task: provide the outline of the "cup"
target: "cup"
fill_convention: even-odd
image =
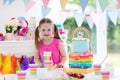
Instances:
[[[95,75],[100,75],[101,73],[101,65],[99,64],[94,64],[94,69]]]
[[[29,67],[30,75],[36,75],[37,73],[37,69],[38,65],[36,64],[29,64]]]
[[[102,78],[102,80],[110,80],[110,72],[108,71],[103,71],[101,72]]]
[[[26,80],[26,72],[24,71],[19,71],[17,72],[18,80]]]

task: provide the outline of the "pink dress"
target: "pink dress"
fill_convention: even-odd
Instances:
[[[46,44],[42,43],[41,44],[39,48],[40,56],[41,62],[43,62],[43,59],[44,51],[48,51],[52,53],[52,57],[51,55],[53,62],[53,64],[59,64],[61,61],[60,52],[58,46],[61,41],[62,40],[58,39],[54,38],[52,42],[50,44]]]

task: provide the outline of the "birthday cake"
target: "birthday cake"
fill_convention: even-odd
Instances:
[[[69,55],[69,67],[72,68],[79,68],[84,69],[91,68],[92,67],[93,59],[93,55],[91,51],[90,50],[90,44],[89,46],[90,40],[90,33],[87,28],[86,28],[82,26],[83,27],[78,27],[73,30],[72,35],[72,39],[73,37],[72,43],[73,53]]]

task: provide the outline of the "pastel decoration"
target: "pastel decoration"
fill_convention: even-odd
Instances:
[[[62,11],[58,12],[58,23],[63,24],[67,17],[71,15],[70,13]]]
[[[20,20],[24,21],[27,20],[23,17],[18,17],[17,20]]]
[[[2,60],[3,62],[2,58],[2,54],[0,54],[0,73],[2,70]]]
[[[9,5],[13,3],[15,0],[9,0]]]
[[[29,60],[26,56],[22,56],[22,60],[20,64],[22,70],[25,70],[29,68]]]
[[[23,21],[21,20],[19,20],[19,26],[23,26]]]
[[[92,16],[86,16],[86,20],[90,28],[92,29],[93,27],[94,22],[93,21],[91,17]]]
[[[26,7],[25,11],[28,12],[36,3],[32,0],[30,0],[27,6]]]
[[[3,5],[5,5],[8,0],[3,0]]]
[[[98,0],[102,10],[103,12],[106,7],[108,3],[108,0]]]
[[[48,8],[47,6],[47,8],[43,6],[42,7],[42,17],[44,18],[50,13],[51,9],[52,8]]]
[[[10,74],[11,68],[11,54],[9,52],[8,54],[5,58],[3,63],[3,67],[2,72],[4,74]]]
[[[25,7],[26,6],[27,6],[30,0],[24,0]]]
[[[116,27],[118,15],[118,10],[114,9],[116,10],[107,11],[107,13],[111,20],[114,24]]]
[[[81,27],[82,22],[83,23],[85,16],[85,14],[83,13],[74,13],[74,16],[79,27],[80,25]]]
[[[45,7],[47,7],[49,3],[50,0],[42,0]]]
[[[66,5],[68,1],[69,0],[60,0],[62,11]]]
[[[88,0],[79,0],[80,2],[81,8],[82,6],[82,8],[83,13],[85,9],[88,2]]]
[[[119,5],[120,5],[120,0],[117,0]]]

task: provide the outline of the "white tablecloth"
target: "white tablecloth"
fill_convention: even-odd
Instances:
[[[30,76],[29,72],[29,68],[27,71],[26,69],[27,75],[27,76],[26,80],[50,80],[51,77],[52,79],[53,80],[57,80],[54,78],[61,77],[61,74],[64,74],[62,70],[61,72],[61,69],[57,70],[48,70],[44,68],[40,68],[38,69],[37,70],[37,75],[35,76]],[[101,76],[95,75],[94,72],[93,73],[87,74],[86,74],[84,79],[79,79],[82,80],[102,80]],[[9,74],[7,75],[2,76],[4,75],[0,75],[0,80],[4,80],[5,77],[5,80],[17,80],[17,75],[15,74]],[[114,75],[109,79],[111,80],[120,80],[120,69],[115,69]],[[67,78],[69,77],[66,75],[63,76]],[[68,80],[70,79],[66,79]]]

